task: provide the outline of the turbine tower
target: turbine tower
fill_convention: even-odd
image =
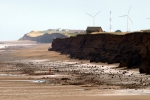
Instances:
[[[87,14],[93,18],[93,26],[95,26],[95,18],[100,12],[100,11],[95,15],[93,17],[93,15],[86,13]]]
[[[133,23],[129,15],[129,14],[131,7],[131,5],[128,11],[127,15],[119,16],[122,17],[127,17],[127,33],[129,31],[128,24],[128,19]]]
[[[146,18],[146,19],[150,19],[150,18]]]
[[[110,22],[110,32],[112,32],[112,21],[111,14],[111,10],[110,13],[110,20],[109,18]]]

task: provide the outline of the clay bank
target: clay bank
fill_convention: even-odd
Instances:
[[[150,33],[146,32],[134,32],[132,33],[125,34],[123,35],[119,35],[107,33],[97,34],[91,34],[79,35],[75,37],[73,37],[62,39],[57,38],[53,40],[52,44],[52,48],[48,50],[50,50],[60,52],[61,54],[65,54],[70,56],[70,58],[84,59],[89,60],[92,62],[101,62],[116,63],[120,63],[120,67],[126,67],[130,68],[139,67],[140,74],[141,73],[145,73],[149,74],[150,72]]]

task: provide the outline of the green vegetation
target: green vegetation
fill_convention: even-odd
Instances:
[[[82,33],[75,32],[73,33],[74,32],[61,31],[60,31],[47,30],[43,31],[32,31],[26,34],[31,37],[36,37],[40,36],[44,34],[48,34],[59,33],[68,37],[74,37],[78,35],[79,34],[86,34],[84,32]]]
[[[84,33],[75,33],[63,32],[65,33],[61,33],[68,37],[74,37],[80,34],[86,34]]]
[[[121,30],[117,30],[114,32],[121,32]]]
[[[141,31],[146,32],[150,33],[150,30],[143,30]]]

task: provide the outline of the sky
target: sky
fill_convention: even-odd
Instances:
[[[130,32],[131,31],[135,31],[145,29],[150,29],[150,19],[146,19],[146,18],[150,18],[150,0],[0,0],[0,41],[9,40],[17,40],[23,36],[24,34],[28,33],[33,30],[37,30],[41,31],[44,30],[61,28],[64,29],[79,29],[86,30],[87,26],[93,26],[93,18],[87,14],[95,15],[95,26],[101,26],[104,31],[110,31],[110,10],[112,13],[112,30],[115,31],[119,29],[119,30],[123,31],[127,31],[127,17],[118,17],[123,15],[127,15],[128,13],[129,8],[131,7],[129,14],[130,17],[133,23],[132,24],[129,19],[128,23]],[[96,15],[98,12],[100,11],[101,12],[97,15]]]

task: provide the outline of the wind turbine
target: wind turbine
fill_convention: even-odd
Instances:
[[[86,13],[87,14],[93,18],[93,26],[95,26],[95,17],[101,12],[99,11],[98,13],[93,16],[93,15]]]
[[[112,32],[112,22],[111,11],[110,12],[110,20],[109,18],[110,22],[110,32]]]
[[[129,15],[129,14],[131,7],[131,5],[128,11],[127,15],[119,16],[122,17],[127,17],[127,33],[129,31],[128,24],[128,19],[133,23]]]
[[[146,18],[146,19],[150,19],[150,18]]]

